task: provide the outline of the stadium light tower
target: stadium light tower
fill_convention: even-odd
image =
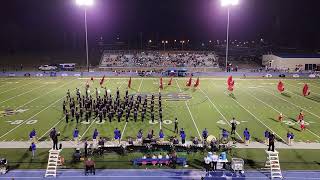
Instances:
[[[89,7],[93,5],[94,4],[94,0],[76,0],[76,4],[81,7],[84,7],[84,13],[85,29],[85,33],[86,49],[86,53],[87,69],[89,73],[89,60],[88,43],[88,37],[87,20],[87,7]]]
[[[228,59],[229,43],[229,32],[230,16],[230,8],[231,6],[235,6],[239,4],[239,0],[221,0],[221,6],[223,7],[227,7],[227,31],[226,35],[227,33],[226,46],[226,70],[227,72],[228,63]]]

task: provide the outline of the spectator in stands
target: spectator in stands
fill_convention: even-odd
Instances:
[[[90,158],[88,158],[85,162],[85,175],[87,176],[88,173],[95,175],[95,162]]]
[[[33,142],[32,142],[29,149],[31,150],[32,154],[32,160],[35,156],[36,148],[36,144]]]
[[[250,133],[246,127],[243,133],[245,141],[245,144],[247,147],[250,142]]]
[[[146,155],[143,155],[142,159],[147,159]]]
[[[29,134],[30,141],[32,142],[36,142],[36,132],[34,128]]]

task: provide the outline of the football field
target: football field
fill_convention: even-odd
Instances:
[[[280,94],[277,90],[278,79],[241,79],[235,78],[235,89],[232,96],[227,90],[226,78],[200,78],[200,84],[198,88],[186,87],[187,78],[175,78],[170,86],[166,85],[169,79],[164,77],[164,88],[161,92],[163,100],[163,123],[158,122],[158,108],[155,108],[155,122],[150,122],[150,113],[147,113],[147,119],[142,123],[139,112],[137,123],[132,120],[126,123],[124,116],[119,124],[115,117],[111,124],[107,119],[101,123],[96,119],[92,118],[88,123],[83,120],[78,125],[74,120],[66,124],[61,105],[66,98],[66,93],[69,88],[71,93],[75,98],[75,89],[79,88],[83,95],[85,84],[89,79],[73,77],[56,77],[54,78],[0,78],[0,141],[20,141],[28,140],[28,134],[34,127],[40,140],[49,140],[48,133],[55,126],[61,134],[60,140],[71,140],[73,131],[77,126],[80,132],[81,139],[91,139],[94,129],[97,128],[101,136],[112,139],[114,128],[120,129],[122,134],[122,140],[127,140],[129,136],[135,138],[139,129],[143,129],[144,137],[152,128],[157,136],[160,129],[164,131],[166,139],[174,135],[174,119],[178,117],[179,128],[184,128],[188,139],[201,136],[203,129],[207,127],[209,134],[219,137],[222,129],[230,130],[230,121],[234,116],[238,122],[236,138],[242,141],[244,128],[249,128],[252,141],[264,141],[264,131],[268,129],[276,134],[278,141],[285,141],[287,132],[291,130],[295,135],[295,141],[320,142],[320,84],[319,80],[289,79],[283,79],[285,87],[284,93]],[[132,84],[128,94],[159,94],[159,78],[132,78]],[[128,83],[128,78],[106,78],[104,85],[115,96],[116,89],[119,88],[122,100]],[[106,91],[99,86],[100,78],[95,78],[94,82],[90,82],[90,93],[95,97],[95,87],[99,90],[102,97]],[[300,127],[296,120],[301,109],[304,113],[307,127],[306,131],[300,131]],[[311,90],[311,94],[306,97],[302,97],[302,86],[307,82]],[[282,112],[284,116],[283,122],[278,122],[278,116]]]

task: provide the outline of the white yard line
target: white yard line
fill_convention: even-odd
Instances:
[[[231,127],[231,125],[226,118],[216,106],[211,100],[207,94],[208,93],[204,92],[201,88],[199,88],[200,90],[206,97],[212,105],[216,110],[223,118],[227,124]],[[242,137],[237,133],[239,132],[236,132],[237,136],[242,140]]]
[[[196,129],[198,133],[199,137],[201,140],[202,142],[202,137],[197,126],[192,114],[188,105],[186,101],[185,100],[185,104],[187,108],[191,118]],[[178,87],[180,92],[182,92],[182,91],[179,84],[175,78],[175,81]]]
[[[139,93],[144,79],[142,77],[138,90]]]
[[[93,119],[89,126],[81,136],[80,139],[81,141],[82,139],[86,133],[87,133],[90,128],[94,123],[97,118],[96,118],[94,119]],[[120,83],[122,84],[117,88],[120,89],[124,83]],[[125,126],[126,126],[126,125],[125,124]]]
[[[81,135],[79,140],[81,141],[84,136],[88,131],[92,125],[93,125],[97,118],[94,118],[89,126],[82,135]]]
[[[304,108],[289,101],[281,97],[275,95],[275,94],[268,91],[264,89],[261,89],[264,91],[268,93],[269,94],[274,95],[274,96],[279,98],[282,99],[282,100],[287,102],[293,105],[293,106],[297,106],[296,107],[301,109],[311,114],[320,119],[320,116],[317,115],[311,112]]]
[[[9,130],[8,132],[1,136],[0,137],[1,138],[5,137],[5,136],[16,129],[22,125],[26,122],[30,120],[42,112],[46,110],[61,100],[66,96],[63,96],[57,100],[49,105],[45,108],[40,111],[29,118],[13,128],[14,129]]]
[[[59,121],[46,131],[39,139],[43,138],[49,131],[58,125],[61,121],[65,119],[64,117],[63,117],[59,119]],[[89,94],[91,95],[95,92],[93,91]]]
[[[70,85],[71,83],[72,82],[78,79],[75,79],[70,82],[60,86],[50,91],[35,98],[29,101],[22,105],[21,105],[15,109],[18,109],[25,106],[26,105],[44,96],[52,92],[57,90],[58,89],[59,89],[64,86],[66,85]]]
[[[128,122],[126,122],[121,134],[120,140],[120,142],[123,137],[125,130],[127,126]],[[142,84],[142,83],[144,79],[143,77],[140,82],[139,89],[138,87],[138,92],[139,94]],[[121,87],[121,86],[120,85],[120,87]]]
[[[8,101],[17,97],[19,97],[23,95],[33,91],[41,88],[47,85],[43,85],[38,87],[37,87],[23,93],[21,93],[15,96],[13,96],[5,100],[0,102],[0,104],[1,104]]]
[[[319,118],[320,118],[320,117],[315,114],[314,114],[311,112],[310,112],[307,110],[303,108],[302,107],[290,102],[286,100],[271,93],[270,93],[267,91],[263,89],[263,91],[264,91],[278,98],[283,100],[284,101],[289,103],[298,108],[302,109],[307,112]],[[312,134],[319,138],[320,138],[320,136],[311,131],[312,130],[307,129],[307,131],[308,131]],[[278,112],[280,111],[278,111],[272,107],[272,108]]]
[[[300,87],[287,83],[286,84],[293,87],[298,88],[299,88],[301,91],[303,87]],[[312,94],[315,94],[320,95],[319,93],[314,93],[316,92],[312,91]],[[292,93],[293,92],[288,91],[288,92]],[[293,93],[294,94],[296,95],[297,94]],[[309,83],[308,85],[310,85]],[[284,90],[286,91],[288,90]]]
[[[127,122],[126,122],[121,134],[120,140],[120,142],[123,137],[127,124]]]
[[[266,127],[272,132],[276,134],[274,135],[276,135],[284,142],[286,142],[283,138],[276,133],[274,132],[276,131],[274,131],[262,121],[258,118],[251,112],[240,103],[236,100],[232,98],[230,98],[234,101],[245,110],[250,114],[257,120]],[[226,92],[224,93],[227,95],[228,95]]]
[[[6,90],[7,91],[0,92],[0,94],[1,94],[12,91],[13,90],[24,87],[25,86],[35,83],[39,81],[40,81],[40,79],[35,81],[34,81],[21,86],[18,86],[14,88]]]
[[[46,131],[43,135],[38,138],[39,140],[45,136],[48,132],[59,124],[64,118],[63,116],[61,119],[60,117],[60,119],[56,124]]]
[[[257,100],[266,105],[275,111],[280,114],[281,112],[270,105],[259,99],[250,93],[246,93],[248,94]],[[319,138],[320,138],[320,136],[311,131],[312,130],[307,129],[307,131],[308,131],[312,134]],[[284,114],[283,115],[287,117],[289,117]]]

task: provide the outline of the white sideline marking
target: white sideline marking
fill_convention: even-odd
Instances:
[[[196,124],[192,114],[188,105],[186,101],[185,100],[185,104],[187,108],[193,122],[194,126],[195,126],[198,133],[199,137],[201,140],[202,142],[202,137]],[[181,88],[180,88],[179,84],[175,78],[175,81],[178,87],[180,92],[182,92]]]
[[[232,98],[231,99],[233,100],[240,106],[250,114],[257,120],[266,127],[274,133],[276,134],[274,135],[277,135],[283,142],[287,142],[282,138],[280,137],[282,136],[280,136],[276,133],[268,126],[264,123],[252,113],[246,108],[236,100]],[[228,95],[226,92],[224,93],[227,95]]]
[[[21,88],[30,84],[36,83],[37,82],[41,80],[39,78],[39,80],[31,82],[21,86],[18,86],[14,88],[6,90],[7,91],[0,92],[0,94],[2,94],[16,89]]]
[[[211,100],[208,96],[207,93],[206,93],[200,88],[199,87],[200,90],[206,97],[216,110],[223,118],[227,124],[231,127],[231,125],[225,117],[221,112]],[[242,140],[242,137],[237,133],[239,132],[236,132],[237,136]]]
[[[57,90],[58,89],[59,89],[64,86],[68,84],[72,84],[70,83],[76,80],[75,79],[70,82],[56,88],[50,91],[45,94],[43,94],[29,101],[22,105],[17,107],[16,109],[18,109],[25,106],[26,105],[40,98],[41,97],[46,95],[52,92]],[[40,106],[43,107],[45,106]],[[33,107],[32,105],[31,107]]]
[[[270,105],[259,99],[253,95],[249,93],[246,94],[248,94],[259,101],[271,108],[275,111],[279,113],[280,115],[281,112]],[[310,130],[308,128],[307,131],[308,131],[317,137],[320,138],[320,136],[319,136]],[[286,117],[289,117],[284,114],[283,115]]]
[[[12,96],[12,97],[0,102],[0,104],[1,104],[8,101],[17,97],[19,97],[23,95],[33,91],[37,89],[39,89],[47,85],[43,85],[38,87],[37,87],[23,93],[21,93],[15,96]]]
[[[18,125],[6,133],[4,135],[0,136],[0,138],[2,138],[19,127],[22,125],[26,122],[30,120],[42,112],[46,110],[52,106],[56,103],[58,102],[66,96],[64,96],[60,98],[54,102],[49,105],[45,108],[40,111],[29,118]]]

